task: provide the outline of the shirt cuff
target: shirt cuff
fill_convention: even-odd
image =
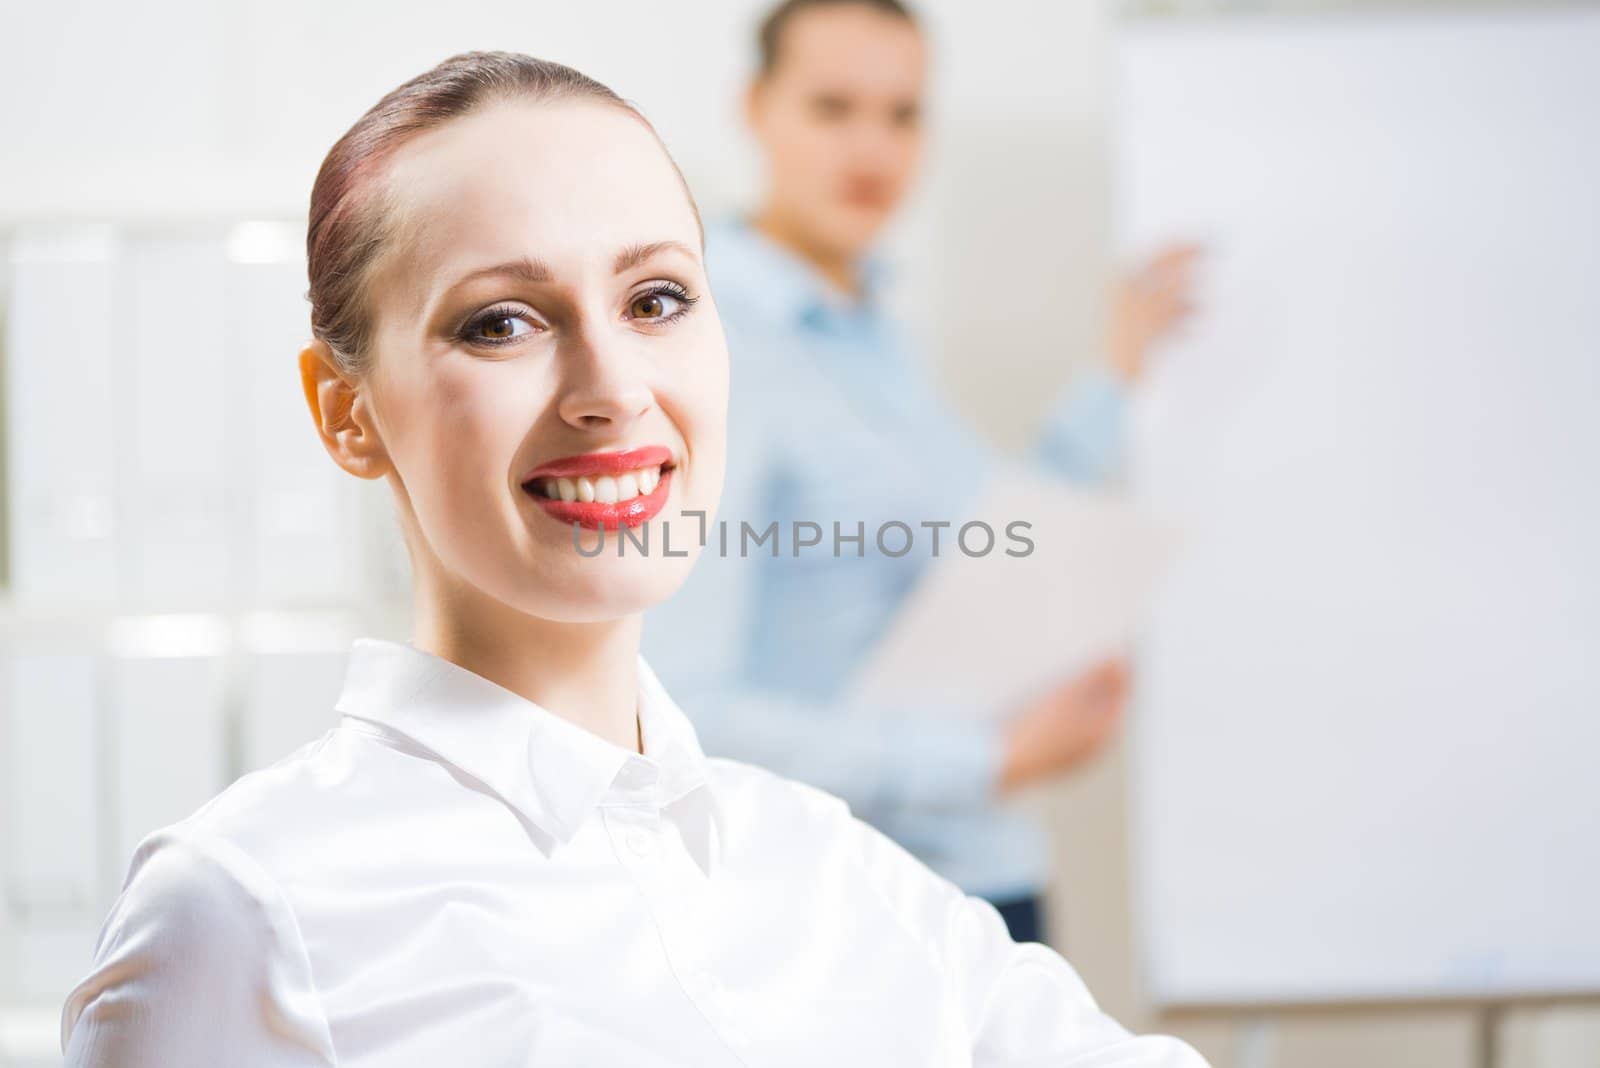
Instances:
[[[1096,481],[1109,477],[1119,459],[1128,394],[1127,384],[1103,363],[1096,363],[1078,374],[1063,388],[1039,436],[1036,450],[1040,459],[1064,477],[1078,481]]]

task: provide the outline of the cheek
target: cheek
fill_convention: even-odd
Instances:
[[[815,153],[818,175],[828,178],[835,178],[848,171],[854,170],[860,165],[862,155],[855,144],[847,127],[842,124],[832,124],[819,128]]]
[[[486,363],[445,368],[416,382],[408,407],[403,435],[407,447],[397,461],[413,498],[445,506],[473,504],[475,498],[503,490],[512,476],[509,465],[529,421],[525,408],[518,402],[522,391],[510,387],[492,372],[506,368]]]
[[[917,132],[902,136],[898,145],[898,150],[895,154],[895,176],[898,181],[904,182],[909,178],[921,158],[923,145],[922,137]]]
[[[663,411],[675,426],[690,451],[696,469],[710,474],[712,469],[720,470],[726,452],[727,414],[729,387],[727,351],[719,326],[714,326],[705,333],[701,342],[676,367],[675,373],[658,387],[657,399]]]
[[[713,452],[720,454],[725,450],[727,419],[727,382],[725,374],[719,375],[715,367],[700,368],[675,387],[670,403],[678,414],[675,418],[696,452],[702,454]]]
[[[801,116],[795,119],[782,140],[783,148],[778,164],[780,172],[803,175],[813,182],[823,181],[840,169],[844,155],[841,128],[813,118]]]

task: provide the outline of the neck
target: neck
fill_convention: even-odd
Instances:
[[[849,253],[826,245],[818,241],[792,218],[773,205],[769,204],[752,218],[753,226],[772,241],[796,254],[820,273],[837,291],[853,300],[860,298],[860,286],[855,257]]]
[[[641,629],[640,615],[597,622],[570,623],[541,619],[518,611],[465,584],[423,581],[420,570],[415,600],[413,644],[420,649],[460,665],[631,752],[643,752],[637,705],[639,683],[637,663]]]

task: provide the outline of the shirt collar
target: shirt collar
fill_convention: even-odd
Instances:
[[[644,754],[632,752],[461,666],[404,642],[358,637],[351,648],[337,711],[400,734],[489,788],[557,843],[567,844],[594,808],[604,805],[651,805],[678,822],[691,853],[709,876],[716,858],[719,838],[707,778],[706,759],[693,726],[666,691],[642,655],[638,657],[640,725]]]
[[[862,292],[860,299],[854,302],[836,290],[820,272],[797,254],[766,236],[746,219],[734,217],[723,220],[707,229],[707,259],[715,287],[738,286],[742,297],[757,306],[766,316],[779,321],[805,323],[840,318],[876,318],[880,313],[884,292],[891,273],[887,259],[878,251],[864,255],[857,266]]]

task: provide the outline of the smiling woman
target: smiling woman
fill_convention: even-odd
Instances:
[[[638,653],[641,613],[677,590],[698,552],[588,556],[573,550],[572,527],[647,526],[714,512],[724,479],[729,357],[701,258],[700,218],[676,168],[645,121],[607,89],[560,65],[501,52],[455,56],[386,96],[333,147],[314,185],[308,243],[314,340],[299,356],[306,399],[323,446],[344,471],[388,483],[412,562],[415,614],[410,642],[359,639],[351,650],[335,727],[271,767],[242,777],[192,815],[143,839],[97,945],[95,965],[64,1004],[61,1040],[69,1066],[551,1065],[716,1066],[914,1065],[1200,1065],[1198,1055],[1174,1039],[1133,1037],[1100,1011],[1071,966],[1044,944],[1013,942],[993,905],[964,894],[822,791],[702,750],[691,722]]]
[[[693,557],[588,561],[574,554],[571,523],[614,524],[715,507],[722,479],[727,380],[727,350],[707,292],[699,215],[673,162],[641,116],[604,87],[560,65],[496,54],[446,63],[387,96],[332,148],[313,189],[308,248],[315,343],[300,356],[306,389],[329,452],[348,472],[391,482],[417,585],[417,645],[463,663],[462,645],[502,646],[510,633],[535,629],[537,647],[559,648],[564,639],[544,633],[551,623],[626,619],[671,593],[687,573]],[[524,488],[551,462],[583,464],[595,499],[566,501]],[[606,736],[621,743],[631,737],[626,672],[608,679]],[[659,481],[649,514],[621,493],[646,470]],[[663,455],[653,463],[617,464],[603,455],[645,447]]]

